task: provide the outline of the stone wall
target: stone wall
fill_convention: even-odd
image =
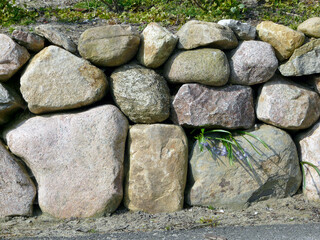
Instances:
[[[223,20],[218,23],[189,21],[175,34],[155,23],[150,23],[140,35],[132,26],[120,25],[108,25],[89,29],[82,33],[78,46],[51,25],[43,25],[36,28],[34,33],[14,31],[11,37],[0,33],[0,86],[1,98],[0,119],[2,134],[0,166],[0,216],[32,215],[32,207],[35,201],[44,213],[60,218],[101,216],[115,211],[122,202],[130,210],[152,213],[179,211],[185,204],[231,208],[242,208],[253,202],[273,198],[281,198],[294,195],[301,186],[302,175],[299,161],[308,161],[320,168],[319,148],[320,84],[320,18],[312,18],[301,24],[297,31],[269,21],[262,22],[256,27],[234,20]],[[208,129],[244,130],[264,141],[268,148],[255,138],[247,136],[249,142],[241,136],[234,136],[245,152],[235,151],[233,165],[229,161],[225,148],[220,141],[201,152],[199,142],[195,140],[191,130],[202,128]],[[319,201],[320,178],[315,171],[305,165],[306,187],[303,191],[308,199]]]

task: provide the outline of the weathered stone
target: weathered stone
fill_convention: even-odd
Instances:
[[[133,63],[125,65],[117,69],[112,73],[110,81],[111,83],[111,89],[114,101],[125,115],[132,121],[136,123],[154,123],[164,121],[169,117],[170,111],[170,95],[168,86],[164,78],[153,70],[141,66]]]
[[[320,113],[320,98],[317,93],[303,87],[287,80],[280,76],[275,75],[270,81],[264,84],[258,98],[256,114],[258,119],[262,121],[284,129],[296,130],[308,128],[309,127],[318,120]]]
[[[204,48],[204,49],[191,50],[187,51],[181,51],[174,54],[166,63],[164,67],[164,75],[170,82],[177,83],[190,83],[194,82],[214,86],[222,86],[226,84],[228,80],[230,72],[229,64],[226,55],[221,50],[217,49]]]
[[[256,36],[256,29],[255,27],[250,25],[250,24],[239,22],[241,21],[230,19],[223,19],[218,22],[218,24],[231,28],[239,40],[254,40]]]
[[[317,40],[312,40],[299,48],[295,50],[293,54],[287,62],[279,66],[279,70],[283,76],[297,76],[308,75],[318,73],[320,73],[320,39],[315,39]]]
[[[90,61],[96,65],[106,67],[112,67],[121,65],[131,60],[136,54],[138,50],[140,39],[139,35],[131,26],[115,25],[110,25],[106,26],[98,27],[88,29],[82,33],[79,40],[78,49],[81,56],[86,59]]]
[[[216,23],[191,20],[182,26],[180,30],[175,34],[179,37],[178,48],[181,49],[193,49],[199,47],[209,47],[223,49],[231,49],[237,47],[238,43],[237,39],[235,35],[232,30],[228,27],[226,27]]]
[[[264,41],[270,43],[275,49],[276,55],[280,61],[290,58],[296,48],[300,47],[304,42],[305,37],[303,33],[293,30],[286,26],[274,23],[270,21],[263,21],[257,26],[257,30],[259,38]]]
[[[251,147],[249,143],[240,136],[235,136],[235,138],[240,144],[244,148],[247,158],[242,154],[233,153],[235,158],[234,165],[230,166],[228,157],[219,155],[217,150],[211,153],[207,150],[200,151],[198,142],[195,143],[190,157],[190,176],[188,181],[186,195],[186,202],[192,205],[196,205],[232,208],[236,209],[245,207],[252,202],[255,202],[272,198],[282,198],[292,196],[299,188],[301,184],[301,175],[298,156],[296,147],[289,134],[284,131],[274,127],[266,125],[260,125],[249,131],[252,134],[258,137],[268,145],[269,149],[265,148],[258,140],[249,136],[245,137],[259,150],[260,155]],[[222,143],[215,143],[218,150],[222,148]],[[248,160],[252,167],[248,164]]]
[[[35,28],[35,32],[40,35],[42,36],[55,45],[59,46],[63,48],[72,53],[76,53],[77,52],[77,48],[76,44],[58,29],[59,28],[52,25],[40,25]]]
[[[12,38],[16,41],[21,45],[34,52],[38,52],[44,48],[45,40],[40,36],[32,33],[26,32],[19,30],[14,30],[12,34]]]
[[[29,60],[30,56],[27,50],[23,47],[14,42],[11,38],[4,34],[0,34],[0,81],[3,82],[8,80]]]
[[[137,57],[140,63],[147,67],[152,68],[156,68],[162,65],[168,58],[171,54],[175,47],[178,40],[178,38],[173,34],[165,28],[161,27],[158,23],[150,23],[144,30],[141,35],[141,42]]]
[[[3,124],[9,121],[13,114],[19,110],[19,109],[24,108],[24,105],[22,100],[20,96],[12,89],[4,84],[0,83],[0,124]]]
[[[32,171],[38,184],[38,202],[42,211],[57,218],[66,218],[77,217],[81,218],[98,216],[115,211],[122,199],[123,162],[126,136],[128,128],[128,121],[116,107],[111,105],[104,105],[84,112],[69,114],[61,114],[33,117],[15,125],[5,131],[4,136],[11,151],[25,161]]]
[[[32,215],[32,206],[36,193],[36,189],[34,185],[23,166],[17,162],[19,161],[13,157],[0,141],[0,205],[0,216],[3,217],[7,216],[28,215]]]
[[[173,101],[171,111],[171,117],[174,123],[184,126],[189,127],[223,128],[233,129],[244,128],[249,128],[253,126],[255,119],[252,91],[251,87],[236,85],[217,88],[205,86],[198,84],[184,84],[179,90]]]
[[[152,125],[135,125],[130,128],[128,139],[128,169],[126,178],[124,203],[127,208],[134,211],[144,211],[149,213],[170,212],[182,210],[184,201],[184,190],[186,182],[188,158],[188,149],[187,138],[182,128],[178,126],[161,124],[156,124]]]
[[[320,122],[317,122],[311,129],[305,132],[298,135],[296,141],[298,144],[298,149],[300,156],[300,161],[308,162],[314,165],[320,169],[320,160],[319,156],[320,144]],[[305,188],[303,188],[303,192],[307,199],[314,201],[320,201],[320,178],[318,174],[315,169],[308,165],[304,163],[304,171],[306,175],[305,178]]]
[[[314,88],[317,93],[320,94],[320,74],[314,74],[316,75],[312,75],[308,76],[307,81],[312,87],[313,88]]]
[[[77,108],[83,106],[88,105],[100,99],[104,96],[108,84],[105,76],[102,71],[85,60],[77,57],[61,48],[54,46],[49,46],[36,55],[29,64],[21,78],[21,92],[28,105],[30,111],[37,114],[46,112]]]
[[[230,61],[230,69],[231,71],[230,82],[234,84],[248,85],[252,85],[268,81],[274,74],[278,67],[278,61],[276,57],[273,49],[271,45],[265,42],[259,41],[246,41],[241,43],[236,49],[232,50],[229,57]]]
[[[297,30],[302,32],[306,35],[310,37],[320,38],[320,17],[315,17],[308,19],[302,23],[298,26]]]

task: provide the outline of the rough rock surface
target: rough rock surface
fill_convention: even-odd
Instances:
[[[216,154],[217,150],[211,154],[207,149],[200,152],[198,142],[195,143],[190,158],[190,172],[186,197],[187,204],[196,205],[200,205],[217,207],[236,208],[242,208],[253,202],[263,200],[270,198],[281,198],[294,195],[301,185],[301,175],[299,161],[296,147],[289,134],[284,131],[274,127],[266,125],[261,125],[248,132],[260,138],[268,145],[269,149],[265,148],[258,140],[248,136],[247,137],[256,149],[260,151],[260,155],[240,136],[236,136],[235,138],[245,150],[248,157],[246,159],[241,155],[235,155],[236,159],[231,167],[227,157]],[[216,147],[221,148],[222,144],[217,143]],[[248,159],[252,166],[252,168],[247,164]]]
[[[223,49],[231,49],[237,47],[238,43],[236,36],[230,28],[216,23],[191,20],[182,26],[180,30],[175,34],[179,37],[178,48],[181,49],[193,49],[199,47],[209,47]]]
[[[230,67],[231,73],[230,78],[230,82],[234,84],[248,85],[252,85],[265,82],[269,80],[274,74],[278,67],[278,61],[276,57],[273,49],[271,45],[265,42],[259,41],[244,41],[235,49],[231,51],[229,58],[230,60]]]
[[[20,44],[29,50],[34,52],[38,52],[44,48],[45,40],[41,36],[31,33],[19,30],[14,30],[12,33],[12,38]]]
[[[256,36],[256,28],[253,26],[247,23],[243,23],[237,20],[231,19],[223,19],[218,22],[218,24],[231,28],[239,40],[254,40]]]
[[[257,25],[257,30],[259,38],[264,41],[270,43],[275,49],[276,54],[279,60],[282,61],[289,58],[293,53],[295,49],[301,46],[304,42],[305,37],[303,33],[293,30],[283,25],[274,23],[270,21],[264,21]]]
[[[150,23],[144,30],[141,35],[141,42],[139,50],[137,56],[137,58],[141,64],[147,67],[152,68],[156,68],[162,65],[168,58],[171,54],[175,47],[178,40],[178,38],[168,30],[162,27],[157,23]]]
[[[249,128],[253,126],[255,119],[252,91],[251,87],[236,85],[217,88],[204,86],[199,84],[184,84],[179,90],[172,103],[171,114],[172,121],[177,124],[188,127],[225,128],[232,129],[245,128]]]
[[[156,124],[151,125],[135,125],[130,128],[128,139],[128,169],[126,178],[125,189],[124,203],[127,208],[134,211],[144,211],[149,213],[170,212],[182,210],[184,201],[184,190],[186,182],[188,158],[188,147],[187,138],[182,128],[174,125]]]
[[[165,80],[161,75],[157,74],[154,70],[148,69],[137,64],[132,63],[123,66],[115,70],[110,77],[111,89],[114,101],[125,115],[132,121],[136,123],[152,123],[161,122],[167,119],[170,113],[170,96],[169,89]]]
[[[112,67],[121,65],[126,63],[133,58],[136,54],[138,50],[140,39],[139,34],[131,26],[121,25],[107,25],[88,29],[81,34],[78,45],[78,49],[81,56],[86,59],[98,66],[107,67]]]
[[[307,82],[311,85],[314,90],[315,88],[315,90],[319,95],[320,93],[320,74],[314,74],[316,75],[312,75],[308,76]]]
[[[283,76],[297,76],[308,75],[318,73],[320,73],[320,39],[315,39],[317,40],[312,40],[299,48],[295,50],[293,54],[287,62],[281,65],[280,64],[279,70]]]
[[[24,105],[22,100],[20,96],[12,89],[4,84],[0,83],[0,124],[3,124],[9,121],[13,114],[19,110],[20,109],[24,108]]]
[[[42,36],[52,43],[63,48],[72,53],[76,53],[77,51],[77,47],[75,43],[64,34],[56,27],[52,25],[40,25],[35,28],[35,32],[40,35]]]
[[[203,48],[205,49],[200,49],[185,51],[181,51],[176,53],[165,63],[163,75],[171,82],[176,83],[190,83],[194,82],[214,86],[222,86],[226,84],[228,80],[230,72],[229,64],[226,55],[221,50],[217,49]]]
[[[111,105],[104,105],[84,112],[69,114],[61,114],[33,117],[17,124],[6,130],[4,136],[11,151],[25,161],[32,171],[38,184],[38,202],[42,211],[57,218],[88,217],[100,216],[107,212],[112,212],[116,210],[122,199],[123,163],[125,144],[128,127],[128,121],[116,107]]]
[[[258,119],[262,121],[284,129],[296,130],[308,128],[309,127],[318,120],[320,113],[320,98],[317,93],[303,87],[287,80],[280,76],[275,75],[270,81],[264,84],[258,97],[256,113]]]
[[[100,99],[104,96],[108,84],[105,76],[102,71],[85,60],[77,57],[65,50],[55,46],[49,46],[36,55],[29,64],[21,78],[21,92],[28,105],[30,111],[37,114],[40,113],[75,108],[88,105]]]
[[[310,37],[320,38],[320,17],[315,17],[308,19],[302,23],[298,26],[297,30],[302,32],[306,35]]]
[[[36,193],[36,189],[34,185],[23,166],[19,164],[17,159],[13,157],[0,141],[0,205],[0,217],[10,216],[25,215],[32,215],[32,206]]]
[[[320,122],[317,122],[311,129],[305,132],[298,135],[296,139],[300,156],[300,160],[305,162],[309,162],[319,168],[320,168],[320,160],[319,156],[320,144]],[[320,179],[318,174],[315,169],[308,165],[304,163],[304,168],[306,176],[305,179],[305,188],[303,188],[303,192],[307,199],[314,201],[320,201]]]
[[[14,42],[11,38],[4,34],[0,34],[0,80],[1,82],[6,81],[12,77],[25,63],[29,60],[30,56],[27,50],[23,47]]]

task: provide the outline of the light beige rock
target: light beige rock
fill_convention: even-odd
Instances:
[[[319,168],[320,168],[320,127],[320,122],[317,122],[311,129],[305,132],[298,135],[296,139],[300,156],[300,161],[308,162],[314,165]],[[305,179],[305,183],[306,188],[303,188],[303,192],[307,199],[320,202],[320,177],[314,168],[304,163],[304,170],[306,175]]]
[[[298,26],[297,30],[302,32],[306,35],[310,37],[320,38],[320,17],[315,17],[308,19],[302,23]]]
[[[191,20],[182,26],[180,30],[175,34],[179,37],[178,48],[181,49],[193,49],[199,47],[209,47],[221,49],[231,49],[237,47],[238,41],[234,33],[230,28],[216,23]]]
[[[47,112],[76,108],[90,104],[99,100],[104,96],[108,85],[106,77],[102,71],[85,60],[77,57],[65,50],[55,46],[49,46],[37,54],[28,65],[20,81],[21,87],[20,89],[23,96],[28,105],[30,111],[37,114]]]
[[[28,175],[26,171],[22,165],[15,157],[11,155],[4,145],[0,141],[0,207],[0,217],[10,216],[25,215],[32,215],[32,206],[36,193],[36,189],[32,181]]]
[[[114,105],[104,105],[80,113],[37,116],[18,123],[5,131],[4,136],[11,151],[25,161],[32,171],[38,184],[38,202],[42,211],[60,219],[75,217],[81,218],[98,216],[115,211],[122,199],[123,161],[128,122],[122,113]]]
[[[317,121],[320,115],[320,98],[318,94],[308,89],[286,79],[276,74],[271,80],[264,84],[258,97],[256,112],[258,119],[264,122],[284,129],[297,130],[308,128]]]
[[[14,30],[12,33],[12,38],[16,41],[21,45],[25,47],[29,50],[36,52],[38,52],[44,48],[45,40],[44,38],[38,35],[32,33],[26,32],[19,30]]]
[[[107,67],[112,67],[119,66],[126,63],[132,59],[137,53],[140,41],[140,37],[138,33],[135,29],[130,26],[124,25],[107,25],[88,29],[81,34],[78,45],[78,49],[81,56],[94,64],[98,66]]]
[[[27,50],[23,47],[14,42],[11,38],[4,34],[0,34],[0,81],[3,82],[8,80],[29,60],[30,56]]]
[[[138,61],[143,65],[150,68],[156,68],[162,65],[168,58],[174,49],[179,38],[173,34],[168,30],[162,27],[157,23],[150,23],[144,30],[141,35],[141,42],[139,50],[137,56]]]
[[[270,21],[264,21],[257,25],[257,32],[260,39],[272,45],[275,49],[276,54],[277,58],[281,61],[290,58],[296,48],[300,47],[304,42],[305,37],[303,33],[293,30],[283,25],[274,23]]]
[[[124,202],[125,206],[134,211],[144,211],[149,213],[170,212],[181,210],[184,202],[184,190],[186,182],[188,155],[188,149],[187,138],[182,128],[174,125],[155,124],[153,125],[135,125],[131,127],[129,131],[127,152],[128,154]]]

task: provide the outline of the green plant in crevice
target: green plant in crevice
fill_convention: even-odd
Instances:
[[[233,132],[225,130],[220,129],[210,130],[206,131],[203,127],[199,134],[194,138],[199,141],[199,146],[201,153],[206,148],[211,154],[214,158],[214,154],[228,157],[230,166],[234,164],[235,159],[244,160],[246,161],[248,165],[252,168],[252,165],[249,159],[245,150],[241,145],[238,140],[235,139],[234,135],[241,136],[244,140],[248,142],[254,151],[261,155],[259,151],[247,137],[251,137],[257,140],[267,149],[269,149],[268,145],[265,142],[255,135],[245,131],[233,131]],[[222,148],[218,147],[219,143],[222,143]]]
[[[305,165],[311,166],[318,174],[320,178],[320,169],[315,165],[307,161],[301,161],[300,163],[302,171],[303,179],[303,189],[306,189],[306,173],[304,168],[304,164]]]

